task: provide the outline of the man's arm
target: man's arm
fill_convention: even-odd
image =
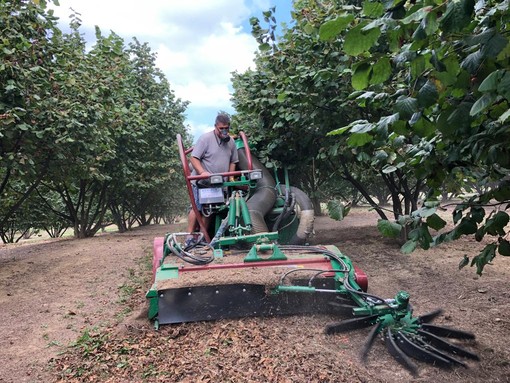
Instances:
[[[198,175],[209,175],[209,173],[205,171],[202,165],[200,160],[197,158],[192,156],[190,159],[192,165]]]

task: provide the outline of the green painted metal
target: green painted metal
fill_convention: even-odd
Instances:
[[[158,298],[158,293],[154,286],[147,292],[146,297],[149,301],[149,307],[148,316],[150,320],[154,320],[157,316],[159,311]]]
[[[251,217],[246,201],[242,198],[240,198],[240,206],[242,219],[243,221],[245,226],[250,228],[251,229],[252,224]]]
[[[276,244],[256,244],[252,246],[252,247],[245,258],[244,257],[244,262],[249,262],[270,261],[283,260],[287,260],[287,258],[281,251]],[[261,254],[270,251],[273,253],[269,257],[261,256]]]
[[[276,241],[278,238],[278,232],[268,232],[266,233],[261,233],[246,235],[230,237],[221,237],[218,241],[219,246],[228,246],[235,245],[241,243],[254,243],[258,241]]]
[[[169,264],[164,264],[160,266],[156,272],[156,276],[155,280],[158,281],[178,278],[179,269],[177,265]]]
[[[314,287],[310,286],[288,286],[280,285],[273,289],[273,292],[277,293],[282,292],[290,292],[309,293],[316,293],[317,291],[318,290]]]

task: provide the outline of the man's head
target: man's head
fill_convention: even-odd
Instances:
[[[218,135],[223,141],[227,141],[231,138],[228,134],[230,127],[230,118],[227,114],[223,113],[221,113],[217,115],[215,122],[215,128]]]

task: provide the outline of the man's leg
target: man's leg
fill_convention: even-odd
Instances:
[[[188,216],[188,221],[187,232],[190,233],[194,232],[196,230],[197,220],[195,213],[193,209],[190,209]]]

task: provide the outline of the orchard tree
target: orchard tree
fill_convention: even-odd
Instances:
[[[51,120],[47,118],[47,111],[54,107],[50,75],[53,55],[52,34],[57,30],[55,18],[45,13],[44,8],[31,1],[3,1],[0,5],[0,29],[2,37],[0,41],[0,209],[0,232],[5,227],[10,226],[14,216],[23,203],[46,176],[58,144],[51,133]]]
[[[142,44],[135,38],[126,51],[130,58],[129,85],[124,107],[133,111],[140,118],[126,121],[129,125],[116,131],[117,156],[110,163],[114,185],[110,188],[110,208],[120,230],[126,229],[135,222],[142,226],[151,223],[156,217],[179,214],[186,210],[187,200],[178,192],[184,184],[180,170],[180,161],[176,144],[176,134],[186,135],[184,124],[184,113],[187,103],[176,98],[165,76],[155,65],[156,56],[150,50],[147,44]],[[179,203],[167,204],[167,195],[176,197]],[[163,205],[170,209],[177,208],[177,211],[163,212]]]
[[[174,211],[164,212],[163,207],[180,210],[184,203],[179,193],[175,194],[177,201],[169,204],[168,194],[184,185],[176,169],[178,164],[174,141],[176,132],[186,136],[183,114],[186,104],[175,98],[164,76],[154,65],[155,58],[147,46],[136,42],[127,49],[122,39],[113,32],[105,37],[96,29],[96,44],[89,50],[80,32],[80,15],[73,15],[68,34],[58,29],[50,12],[46,13],[45,2],[0,2],[0,26],[3,33],[0,72],[0,204],[0,233],[15,233],[27,224],[36,227],[46,209],[47,216],[57,215],[60,222],[66,221],[79,238],[92,236],[114,217],[121,231],[132,216],[140,224],[148,224],[154,216],[173,215]],[[32,217],[26,214],[29,200],[35,191],[41,204]],[[116,208],[129,212],[125,218],[119,218]],[[13,240],[14,235],[2,235],[3,240]],[[61,232],[61,228],[55,228],[55,234]]]
[[[510,47],[507,28],[510,16],[508,2],[463,0],[447,1],[428,1],[363,2],[355,17],[346,24],[345,13],[332,13],[327,21],[322,24],[319,32],[321,39],[341,42],[343,51],[358,60],[351,66],[353,88],[358,90],[350,96],[361,101],[391,108],[391,113],[382,117],[354,121],[344,127],[331,131],[331,135],[348,135],[356,150],[369,154],[388,176],[402,172],[425,181],[428,194],[423,206],[409,214],[399,216],[396,223],[379,225],[388,233],[397,233],[405,227],[412,226],[402,250],[408,253],[418,246],[425,248],[455,239],[463,235],[474,235],[479,242],[487,235],[495,237],[470,261],[480,275],[485,265],[491,262],[498,253],[504,256],[510,255],[510,244],[506,229],[509,219],[507,211],[510,205],[510,129],[508,124],[510,115]],[[435,212],[445,191],[461,192],[473,178],[478,185],[496,185],[487,191],[473,196],[456,207],[453,213],[455,229],[433,236],[428,229],[441,230],[447,224]],[[461,266],[470,262],[467,256]]]
[[[336,28],[347,25],[354,20],[356,7],[339,2],[322,2],[302,1],[295,2],[294,25],[284,31],[283,36],[275,43],[273,35],[274,19],[270,10],[265,15],[269,29],[262,29],[258,20],[252,20],[253,33],[260,44],[260,51],[256,61],[257,69],[234,75],[234,103],[238,112],[241,126],[262,144],[257,146],[266,163],[276,160],[278,165],[299,169],[291,175],[303,184],[310,196],[322,196],[324,189],[334,190],[328,185],[345,181],[349,182],[364,199],[386,220],[388,210],[382,207],[387,197],[391,195],[393,218],[409,213],[417,207],[418,197],[423,188],[423,179],[399,171],[389,174],[372,158],[372,154],[357,148],[362,144],[368,144],[365,135],[346,138],[327,135],[332,129],[342,127],[355,120],[378,118],[390,111],[382,102],[376,106],[363,101],[363,97],[351,98],[353,80],[351,67],[360,60],[343,52],[343,40],[323,37],[322,26],[334,15],[340,14]],[[380,187],[376,189],[381,200],[377,202],[371,189],[373,184],[384,185],[386,192],[382,192]],[[384,136],[386,127],[381,125],[380,131]],[[371,144],[372,151],[376,151],[376,145]],[[318,205],[319,197],[313,200]],[[254,125],[250,125],[255,120],[259,122]]]
[[[440,0],[412,1],[356,1],[352,2],[299,0],[294,2],[293,23],[276,44],[274,37],[274,19],[270,10],[264,16],[270,27],[262,29],[258,20],[252,20],[253,32],[260,44],[256,70],[234,75],[235,101],[242,120],[250,122],[257,119],[258,123],[251,128],[254,135],[261,136],[269,156],[305,167],[313,157],[317,160],[315,169],[342,169],[339,173],[359,188],[380,214],[379,228],[384,234],[404,238],[403,252],[410,252],[418,246],[426,248],[473,233],[479,242],[488,235],[496,238],[471,260],[480,275],[484,266],[492,261],[497,254],[510,255],[510,244],[505,226],[509,223],[508,209],[510,200],[509,152],[509,82],[508,1]],[[380,176],[391,194],[393,220],[388,218],[353,171],[353,164]],[[455,208],[453,215],[454,229],[444,233],[445,222],[436,214],[443,196],[470,191],[481,191]],[[433,236],[429,229],[439,231]],[[461,265],[470,262],[467,257]]]

